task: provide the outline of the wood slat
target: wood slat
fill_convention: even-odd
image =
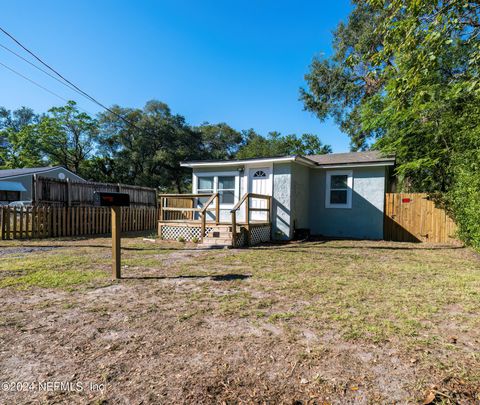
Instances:
[[[453,221],[447,214],[444,209],[435,206],[435,202],[429,199],[427,194],[423,193],[386,193],[385,201],[384,239],[405,242],[417,242],[452,243],[457,241],[455,237],[456,227]]]

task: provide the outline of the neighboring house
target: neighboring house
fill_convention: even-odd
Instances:
[[[76,181],[85,181],[84,179],[70,171],[60,166],[54,167],[26,168],[0,170],[0,204],[4,204],[13,201],[25,201],[32,200],[32,187],[34,175],[59,179],[68,179]]]
[[[371,239],[383,239],[383,231],[385,194],[395,158],[382,156],[379,152],[372,151],[306,156],[293,156],[224,161],[191,161],[182,163],[181,166],[193,169],[193,193],[220,193],[220,221],[228,222],[230,218],[230,210],[245,192],[272,195],[272,235],[274,239],[291,239],[297,229],[309,230],[312,235],[320,235],[328,237],[345,237]],[[261,220],[265,212],[253,213],[253,220]]]

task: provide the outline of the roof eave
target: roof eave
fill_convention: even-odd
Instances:
[[[390,166],[391,166],[395,165],[395,161],[389,160],[389,161],[367,162],[362,162],[342,163],[322,164],[318,163],[316,167],[320,169],[327,169],[344,168],[367,167]]]
[[[213,162],[205,161],[197,161],[199,162],[192,161],[180,162],[180,166],[189,168],[206,167],[236,166],[241,165],[253,163],[260,163],[283,162],[288,162],[297,160],[300,156],[284,156],[286,157],[269,158],[247,159],[241,160],[237,160],[227,161],[229,160]]]

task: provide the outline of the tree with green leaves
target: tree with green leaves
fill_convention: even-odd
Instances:
[[[14,111],[10,111],[0,106],[0,168],[34,167],[41,166],[46,163],[42,158],[42,153],[37,130],[37,126],[39,118],[30,108],[22,107]]]
[[[79,111],[74,101],[69,101],[65,106],[52,108],[39,121],[37,130],[40,141],[42,153],[51,165],[59,165],[63,166],[77,174],[82,175],[83,166],[92,155],[95,149],[95,144],[98,134],[98,125],[96,120],[92,118],[87,114]]]
[[[480,100],[479,96],[480,30],[480,5],[476,2],[453,0],[432,1],[428,0],[370,0],[353,2],[354,7],[346,24],[340,24],[334,34],[334,52],[331,58],[315,59],[306,77],[308,88],[301,90],[301,97],[307,110],[314,112],[320,119],[334,117],[344,132],[350,136],[353,149],[375,148],[397,156],[396,172],[403,190],[428,192],[441,197],[441,202],[451,211],[460,227],[462,238],[480,247],[480,188],[478,170],[480,162]]]
[[[399,0],[389,1],[370,0],[371,5],[388,11],[388,16],[377,29],[384,38],[383,47],[367,54],[367,60],[378,70],[378,76],[384,84],[384,91],[377,93],[362,106],[362,128],[366,131],[381,131],[382,135],[374,146],[388,153],[395,153],[398,162],[397,173],[405,186],[415,191],[427,191],[433,193],[441,193],[441,200],[451,211],[460,228],[463,239],[480,247],[480,183],[479,179],[480,149],[480,3],[456,0],[407,2]]]
[[[331,147],[328,145],[323,145],[317,136],[310,134],[303,134],[300,138],[294,134],[283,136],[278,132],[270,132],[267,137],[263,137],[252,130],[245,132],[245,144],[239,150],[236,157],[240,159],[263,157],[295,155],[307,155],[331,153]]]
[[[384,23],[388,12],[385,8],[372,5],[362,0],[353,0],[353,9],[346,23],[340,23],[333,34],[333,53],[331,57],[314,57],[309,70],[305,77],[308,87],[300,89],[300,98],[303,102],[306,110],[312,112],[322,121],[332,117],[343,132],[350,136],[352,150],[363,150],[368,148],[372,140],[381,135],[383,131],[375,129],[366,130],[362,124],[361,108],[371,97],[383,91],[384,82],[378,73],[378,67],[370,62],[366,56],[373,51],[381,49],[385,33],[376,29]]]
[[[243,137],[242,133],[234,129],[225,123],[214,124],[204,123],[201,126],[192,129],[200,134],[202,141],[202,148],[206,159],[217,159],[221,160],[234,158],[243,141]]]
[[[110,174],[113,180],[131,184],[158,187],[163,190],[175,190],[179,193],[188,187],[189,176],[186,170],[180,167],[180,162],[184,160],[202,158],[204,153],[202,142],[202,137],[187,124],[183,116],[173,113],[165,103],[153,100],[148,102],[143,109],[132,109],[115,106],[111,109],[116,113],[105,112],[100,115],[100,124],[99,151],[103,160],[104,174]],[[124,117],[127,121],[123,120],[118,116]]]

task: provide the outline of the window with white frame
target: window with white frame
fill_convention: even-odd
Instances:
[[[214,192],[214,176],[201,176],[203,177],[198,177],[197,189],[197,193],[200,194],[213,194]],[[199,206],[203,206],[203,205],[208,199],[208,197],[200,197],[199,199],[198,197],[198,202]]]
[[[352,194],[353,178],[351,170],[339,170],[337,171],[328,171],[326,177],[326,208],[352,208]]]
[[[212,176],[201,176],[203,177],[198,177],[197,193],[201,194],[213,194],[214,190],[214,177]]]
[[[235,176],[218,176],[218,189],[220,204],[234,204],[235,192]]]
[[[236,175],[222,175],[212,175],[208,176],[201,175],[197,175],[197,193],[202,194],[212,194],[218,192],[221,205],[234,205],[235,201],[236,179]],[[199,203],[202,204],[209,198],[203,197],[199,198]]]

